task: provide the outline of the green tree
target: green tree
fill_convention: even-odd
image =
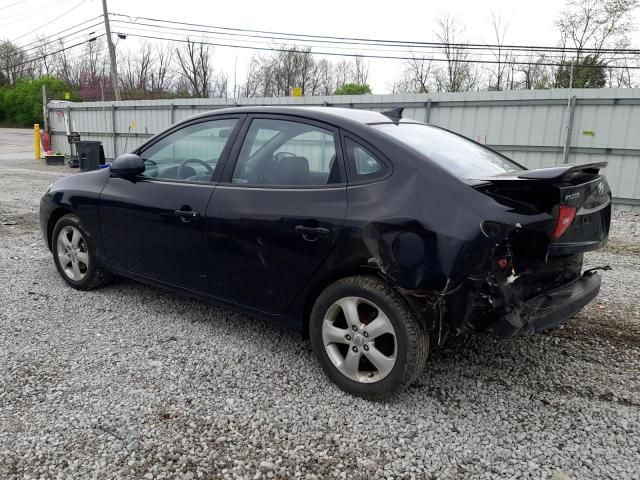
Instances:
[[[27,127],[37,123],[43,124],[42,109],[42,85],[45,85],[47,89],[47,97],[51,100],[64,98],[64,93],[69,91],[71,100],[79,100],[78,95],[74,92],[70,86],[61,80],[51,77],[41,77],[35,80],[20,79],[12,86],[5,87],[0,90],[0,118],[6,123],[13,126],[22,126]]]
[[[603,88],[606,84],[606,76],[605,65],[592,56],[585,56],[573,65],[573,82],[571,86],[575,88]],[[556,86],[559,88],[569,88],[571,81],[571,73],[572,63],[565,61],[559,65],[556,71]]]
[[[334,93],[336,95],[355,95],[370,94],[372,93],[369,85],[367,84],[348,83],[336,89]]]

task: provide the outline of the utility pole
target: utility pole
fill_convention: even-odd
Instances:
[[[111,75],[115,96],[116,102],[121,100],[118,78],[116,59],[115,48],[113,44],[109,20],[106,0],[102,0],[104,18],[107,40],[110,58],[110,67]]]

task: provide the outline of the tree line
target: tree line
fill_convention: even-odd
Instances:
[[[640,0],[567,0],[565,8],[555,22],[560,39],[556,48],[537,52],[510,47],[509,23],[496,14],[491,17],[491,47],[481,48],[469,42],[466,26],[448,14],[437,19],[434,34],[441,47],[437,55],[419,50],[410,52],[403,63],[389,63],[398,67],[397,79],[387,88],[394,93],[456,92],[475,90],[493,90],[567,88],[632,87],[638,85],[636,70],[640,65],[639,54],[619,51],[630,48],[630,35],[634,28],[632,15]],[[116,49],[122,99],[147,99],[189,97],[275,97],[291,95],[293,87],[299,87],[305,95],[356,94],[369,92],[369,63],[364,55],[336,61],[314,53],[312,48],[293,45],[274,45],[273,51],[252,55],[243,78],[230,84],[229,73],[217,68],[213,47],[198,40],[188,38],[179,43],[164,42],[144,43],[135,51]],[[97,37],[79,49],[65,49],[64,41],[52,42],[43,38],[26,51],[8,40],[0,42],[0,121],[24,123],[29,114],[16,117],[16,98],[23,98],[26,106],[38,88],[27,87],[37,79],[47,82],[53,98],[70,91],[75,99],[89,100],[114,99],[105,38]],[[37,112],[38,108],[28,105],[27,111]]]

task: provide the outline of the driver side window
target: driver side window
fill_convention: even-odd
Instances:
[[[189,125],[174,132],[155,143],[141,153],[141,155],[145,162],[145,169],[144,176],[155,179],[165,179],[182,180],[198,182],[209,182],[213,175],[215,168],[236,124],[237,119],[219,119]]]

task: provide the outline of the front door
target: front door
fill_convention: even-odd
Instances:
[[[346,213],[346,185],[338,131],[326,125],[278,116],[255,116],[245,123],[241,136],[244,140],[237,143],[231,158],[238,157],[235,165],[230,161],[221,183],[216,189],[207,210],[206,233],[208,275],[213,295],[239,304],[270,313],[282,313],[328,255],[342,227]]]
[[[112,176],[101,194],[99,212],[101,232],[109,262],[115,267],[159,281],[208,294],[209,289],[204,261],[204,217],[225,157],[228,151],[229,140],[238,122],[238,118],[223,118],[214,120],[201,120],[178,127],[137,153],[145,160],[145,173],[133,180]]]

